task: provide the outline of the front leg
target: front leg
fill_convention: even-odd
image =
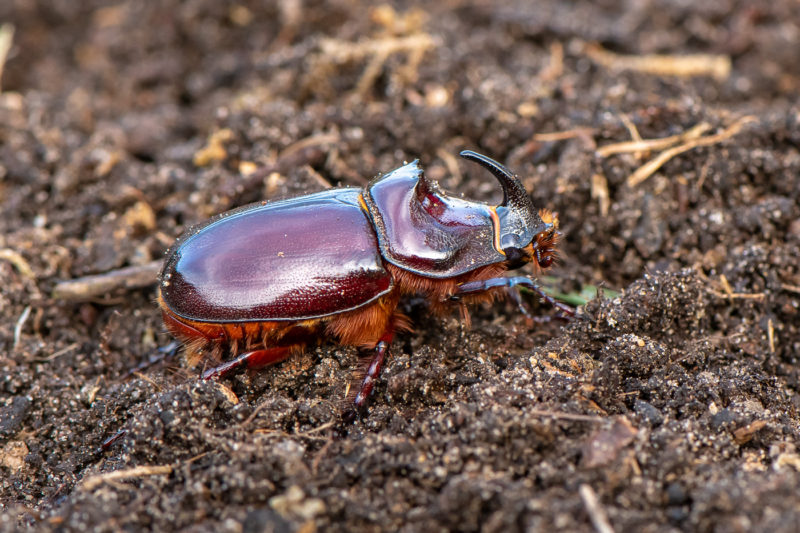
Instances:
[[[512,288],[518,286],[523,286],[535,292],[546,302],[554,307],[560,312],[569,317],[574,316],[575,310],[571,307],[558,301],[546,294],[534,279],[522,276],[517,276],[513,277],[500,277],[463,283],[457,287],[457,291],[449,298],[452,300],[458,300],[464,295],[481,293],[494,288]]]

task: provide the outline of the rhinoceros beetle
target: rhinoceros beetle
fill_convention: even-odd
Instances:
[[[537,213],[522,183],[500,163],[473,151],[463,151],[460,155],[487,168],[501,184],[505,196],[498,207],[448,196],[425,176],[417,160],[375,178],[365,188],[339,188],[280,201],[253,204],[226,212],[191,230],[170,249],[159,279],[159,301],[166,327],[185,343],[189,364],[196,364],[203,353],[209,354],[219,365],[204,372],[203,378],[220,377],[240,367],[257,368],[276,363],[310,344],[326,337],[374,352],[354,401],[356,409],[364,407],[385,360],[395,331],[411,329],[407,317],[397,309],[401,295],[424,295],[434,312],[444,310],[449,302],[491,301],[494,288],[527,286],[567,316],[574,310],[544,294],[532,277],[504,277],[504,272],[532,262],[541,269],[549,267],[556,255],[558,218],[544,208]]]

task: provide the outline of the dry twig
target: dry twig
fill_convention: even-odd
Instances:
[[[97,275],[88,276],[58,283],[53,290],[52,298],[70,301],[85,301],[105,295],[119,289],[131,290],[147,287],[156,283],[158,274],[164,261],[158,260],[146,264],[122,268]]]
[[[635,125],[626,114],[620,115],[620,119],[628,130],[634,142],[641,142],[642,138],[637,129]]]
[[[2,81],[2,75],[7,58],[12,46],[14,33],[15,29],[13,25],[9,23],[0,25],[0,82]],[[0,84],[0,92],[2,92],[2,85]]]
[[[608,419],[604,417],[563,412],[555,411],[533,409],[531,410],[526,410],[526,414],[533,416],[548,417],[563,420],[580,421],[598,423],[608,422]]]
[[[606,50],[597,44],[588,44],[585,49],[587,56],[599,65],[616,70],[629,70],[662,76],[690,77],[703,76],[711,76],[718,80],[724,80],[729,77],[731,69],[731,60],[729,56],[707,54],[673,55],[649,54],[637,56],[616,54]]]
[[[591,182],[591,198],[598,200],[600,210],[600,214],[604,217],[608,215],[610,204],[610,199],[607,180],[603,174],[597,173],[592,175]]]
[[[592,128],[580,127],[574,129],[557,132],[540,133],[533,136],[533,140],[543,142],[547,142],[560,141],[575,138],[580,138],[590,136],[596,131]]]
[[[397,53],[404,53],[407,57],[406,63],[397,73],[407,80],[411,80],[416,76],[417,68],[427,50],[434,47],[435,43],[432,37],[426,33],[419,33],[402,37],[389,37],[372,39],[354,43],[333,39],[326,39],[321,42],[321,55],[312,69],[305,85],[308,86],[326,78],[325,74],[332,64],[339,65],[370,58],[357,84],[354,92],[362,98],[380,75],[384,64],[388,58]]]
[[[773,321],[770,317],[768,320],[768,341],[770,352],[774,354],[776,350],[775,342],[774,327]]]
[[[638,185],[644,181],[654,173],[670,159],[682,153],[697,147],[713,145],[728,139],[739,133],[744,125],[755,120],[753,116],[745,116],[721,132],[716,134],[690,140],[685,143],[662,152],[657,156],[640,167],[632,174],[627,178],[627,184],[632,187]]]
[[[91,491],[105,483],[119,480],[123,480],[156,475],[169,475],[175,468],[171,465],[157,465],[153,466],[147,465],[133,467],[128,469],[114,471],[95,475],[85,479],[81,484],[80,487],[86,490]]]
[[[721,275],[719,283],[723,289],[721,290],[710,288],[706,290],[711,294],[719,298],[724,298],[732,300],[737,299],[745,299],[762,300],[766,298],[766,293],[735,293],[732,288],[725,275]],[[714,282],[701,273],[701,277],[711,284],[715,283]]]
[[[9,248],[0,249],[0,260],[5,260],[11,263],[19,272],[22,276],[28,279],[35,279],[35,275],[33,270],[21,254]]]
[[[786,291],[795,293],[800,294],[800,286],[782,283],[781,288]]]
[[[280,152],[278,158],[279,160],[288,158],[308,147],[328,145],[337,143],[340,139],[340,135],[336,132],[329,133],[315,134],[304,138],[288,146]]]
[[[563,73],[564,48],[562,43],[555,41],[549,46],[550,57],[549,64],[541,71],[540,76],[541,80],[546,81],[550,81],[558,79]]]
[[[762,429],[767,425],[767,421],[763,420],[756,420],[751,423],[743,427],[734,430],[733,434],[734,440],[737,444],[742,445],[752,440],[756,433]]]
[[[24,309],[20,316],[15,325],[14,332],[14,338],[13,342],[12,351],[16,351],[19,344],[22,330],[24,324],[27,320],[30,315],[31,310],[31,306],[29,305],[24,308]]]
[[[704,133],[710,129],[710,124],[703,122],[680,134],[662,138],[643,140],[640,138],[629,141],[611,144],[598,148],[595,152],[602,157],[607,157],[614,154],[649,151],[666,149],[676,144],[698,138]]]
[[[596,494],[588,484],[582,484],[579,488],[579,493],[591,521],[598,533],[614,533],[614,529],[611,525],[607,515],[600,503]]]
[[[53,360],[67,353],[80,347],[79,343],[75,342],[60,350],[59,350],[48,356],[34,359],[39,362],[48,362]]]

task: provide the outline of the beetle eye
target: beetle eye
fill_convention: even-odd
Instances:
[[[537,262],[541,268],[545,269],[551,266],[553,259],[553,254],[547,254],[543,256],[537,253]]]

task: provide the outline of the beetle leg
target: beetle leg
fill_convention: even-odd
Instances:
[[[484,292],[490,289],[504,287],[512,288],[518,286],[523,286],[535,292],[546,302],[560,312],[569,317],[574,316],[575,310],[571,307],[558,301],[546,294],[534,279],[522,276],[514,277],[500,277],[463,283],[457,287],[457,292],[451,296],[451,300],[459,300],[462,295]]]
[[[520,312],[524,315],[526,319],[535,320],[536,316],[532,314],[530,309],[526,302],[523,299],[519,291],[515,290],[515,288],[510,286],[506,286],[505,291],[510,298],[517,306]]]
[[[389,349],[394,333],[394,320],[390,320],[383,334],[374,348],[374,353],[353,404],[353,408],[343,413],[342,417],[344,424],[349,424],[355,421],[359,411],[363,410],[366,404],[382,369],[384,361],[389,353]]]
[[[543,324],[549,323],[553,320],[561,319],[562,320],[569,320],[570,316],[564,315],[559,311],[554,315],[536,315],[532,314],[530,307],[526,301],[522,297],[519,291],[510,286],[506,286],[505,291],[511,299],[517,306],[519,310],[524,316],[528,320],[532,323]]]
[[[390,334],[388,340],[383,339],[376,345],[372,359],[362,382],[361,387],[354,401],[355,409],[362,409],[365,405],[374,387],[376,381],[382,369],[386,357],[389,352],[389,347],[392,335]]]
[[[354,422],[359,412],[363,410],[365,407],[379,375],[386,357],[389,352],[389,345],[391,341],[380,340],[374,350],[374,354],[361,384],[360,389],[355,398],[352,409],[348,409],[342,416],[343,421],[346,425]]]
[[[225,377],[243,366],[253,369],[262,367],[277,363],[285,359],[290,353],[290,347],[276,347],[276,348],[257,350],[246,352],[215,367],[205,370],[202,375],[202,379],[207,380],[214,378]]]

